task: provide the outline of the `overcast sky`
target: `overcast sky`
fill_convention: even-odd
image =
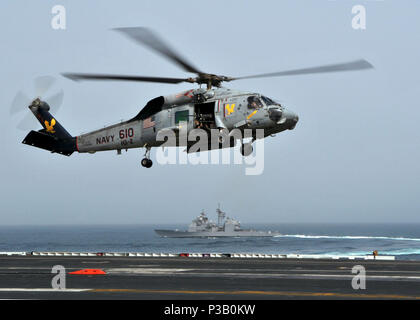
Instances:
[[[2,0],[0,6],[1,57],[0,62],[0,104],[1,151],[0,224],[99,224],[188,223],[204,208],[214,220],[218,201],[227,213],[245,223],[320,222],[420,222],[420,132],[419,128],[420,46],[418,40],[420,1],[322,1],[243,1],[30,1]],[[299,115],[300,120],[294,131],[287,131],[265,140],[265,165],[263,175],[246,177],[244,166],[234,165],[154,165],[150,170],[139,165],[145,150],[133,149],[119,156],[113,151],[91,154],[76,154],[66,157],[21,144],[27,132],[17,130],[16,125],[26,112],[12,117],[8,112],[15,94],[22,89],[33,97],[32,81],[38,76],[51,75],[57,78],[56,90],[64,89],[64,102],[56,117],[71,134],[75,135],[132,117],[152,98],[192,88],[190,84],[177,85],[111,82],[73,82],[60,76],[60,72],[95,72],[174,77],[192,76],[152,51],[135,44],[110,28],[144,26],[154,30],[195,65],[206,72],[234,76],[280,71],[365,58],[375,66],[375,70],[347,73],[243,80],[226,84],[230,88],[258,92],[279,100]],[[66,8],[66,30],[55,30],[51,28],[52,7],[58,3]],[[359,4],[366,7],[366,30],[353,30],[352,25],[352,7]]]

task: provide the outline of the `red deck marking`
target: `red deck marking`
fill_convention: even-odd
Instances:
[[[87,275],[92,275],[105,274],[107,273],[100,269],[84,269],[76,271],[73,272],[69,272],[69,274]]]

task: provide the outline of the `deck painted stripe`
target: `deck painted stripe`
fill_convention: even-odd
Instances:
[[[301,297],[319,297],[342,298],[371,299],[407,299],[420,300],[420,296],[415,296],[391,294],[363,294],[321,292],[295,292],[273,291],[224,291],[190,290],[158,290],[136,289],[63,289],[41,288],[0,288],[0,292],[38,292],[71,293],[77,292],[98,293],[130,293],[175,294],[183,294],[200,295],[205,294],[228,295],[251,295],[274,296]]]
[[[294,292],[272,291],[208,291],[186,290],[156,290],[134,289],[93,289],[88,292],[129,293],[159,293],[182,294],[212,294],[235,295],[262,295],[273,296],[318,297],[335,297],[369,299],[411,299],[420,300],[420,296],[395,295],[391,294],[352,294],[340,293],[318,292]]]
[[[61,289],[43,288],[0,288],[0,292],[87,292],[93,290],[91,289]]]

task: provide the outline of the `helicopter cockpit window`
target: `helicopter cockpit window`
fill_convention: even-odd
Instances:
[[[262,99],[267,106],[274,105],[281,106],[280,103],[276,102],[273,100],[267,97],[263,96],[261,96]]]
[[[251,96],[249,97],[248,98],[248,108],[253,109],[258,109],[263,107],[263,105],[260,99],[256,96]]]

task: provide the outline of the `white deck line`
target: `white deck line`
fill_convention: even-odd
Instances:
[[[188,253],[190,258],[226,258],[228,254],[232,258],[259,258],[282,259],[330,259],[334,260],[338,259],[359,260],[395,260],[395,256],[379,255],[375,257],[372,255],[361,255],[357,256],[347,255],[334,255],[312,254],[294,254],[290,253],[286,254],[274,254],[252,253],[200,253],[195,252],[191,253]],[[57,256],[86,257],[156,257],[177,257],[181,254],[171,253],[152,253],[130,252],[97,252],[99,253],[91,252],[0,252],[0,256]]]

